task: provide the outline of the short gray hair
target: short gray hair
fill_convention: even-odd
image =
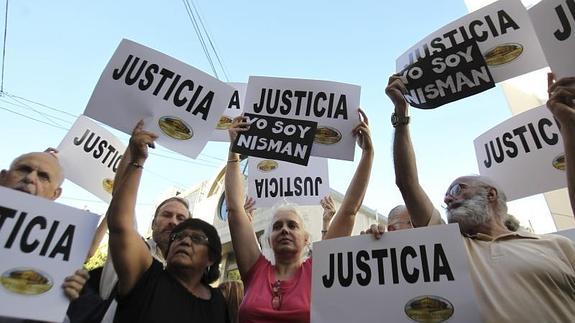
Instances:
[[[472,175],[468,176],[471,180],[474,183],[484,187],[489,187],[495,189],[497,192],[497,207],[498,211],[502,214],[507,214],[508,209],[507,206],[507,198],[505,193],[499,185],[495,181],[488,177],[479,175]]]

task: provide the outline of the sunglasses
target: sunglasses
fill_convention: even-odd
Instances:
[[[202,234],[193,232],[189,232],[181,231],[182,232],[172,233],[170,236],[170,241],[180,241],[187,237],[189,237],[193,244],[198,245],[208,245],[209,243],[208,237]]]
[[[281,282],[282,281],[278,280],[272,284],[272,300],[271,304],[273,309],[275,310],[279,310],[281,306],[282,302],[281,286]]]

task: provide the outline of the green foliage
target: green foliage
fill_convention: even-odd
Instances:
[[[107,258],[108,252],[108,245],[107,243],[105,244],[101,244],[94,255],[86,262],[84,266],[87,270],[91,270],[95,268],[102,267],[104,264]]]

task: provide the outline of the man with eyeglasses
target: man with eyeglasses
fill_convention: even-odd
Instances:
[[[463,176],[454,180],[447,190],[444,200],[449,223],[458,223],[465,242],[470,266],[470,272],[484,320],[488,322],[571,322],[575,316],[575,244],[563,237],[552,235],[541,236],[522,231],[512,232],[503,224],[507,218],[506,194],[490,179],[482,176]],[[408,105],[402,94],[406,92],[405,86],[397,76],[391,76],[386,91],[395,107],[391,122],[395,128],[394,145],[394,160],[397,185],[401,192],[414,227],[440,223],[440,218],[429,198],[419,183],[414,152],[409,133]],[[575,108],[573,102],[575,98],[575,83],[571,77],[570,81],[561,80],[550,88],[549,107],[563,127],[562,132],[566,147],[566,156],[570,150],[574,161],[567,160],[568,168],[575,172],[575,141]],[[573,179],[573,173],[567,172],[568,178]]]

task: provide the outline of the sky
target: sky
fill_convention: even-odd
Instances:
[[[467,10],[462,0],[366,1],[217,1],[195,0],[196,5],[216,47],[227,74],[227,79],[218,71],[223,81],[247,82],[249,75],[326,80],[361,85],[361,106],[368,115],[375,147],[375,160],[369,187],[364,204],[384,214],[403,200],[395,185],[391,150],[393,130],[389,120],[393,107],[384,92],[389,77],[395,70],[395,59],[411,46],[435,30],[466,14]],[[127,0],[123,1],[43,1],[21,0],[9,3],[4,65],[3,91],[10,94],[0,97],[1,134],[3,139],[0,167],[7,168],[12,159],[23,153],[57,146],[77,116],[82,113],[103,70],[123,37],[155,49],[211,74],[211,69],[182,1]],[[412,140],[416,150],[420,181],[436,206],[440,211],[446,187],[458,176],[478,173],[473,144],[475,138],[511,116],[501,89],[497,87],[480,94],[433,110],[410,109]],[[189,188],[214,176],[227,158],[227,143],[209,143],[196,161],[158,146],[147,161],[138,199],[139,230],[147,228],[159,195],[170,187]],[[512,202],[510,209],[526,226],[529,219],[536,232],[554,232],[542,196]],[[66,180],[60,203],[104,214],[107,205],[89,193]],[[357,147],[355,162],[329,160],[331,188],[344,193],[362,153]],[[115,132],[126,144],[129,138],[126,134]]]

